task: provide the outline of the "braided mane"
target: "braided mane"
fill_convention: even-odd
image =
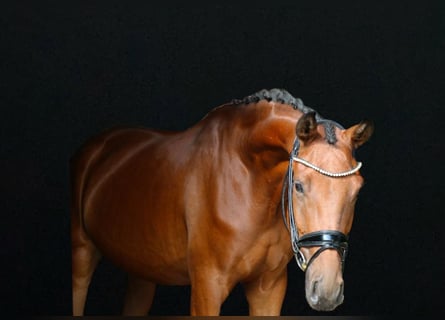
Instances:
[[[334,121],[323,118],[318,112],[311,108],[305,105],[301,99],[293,97],[289,92],[283,89],[274,88],[269,90],[264,89],[245,97],[242,99],[233,99],[232,102],[234,104],[245,104],[256,103],[263,100],[271,101],[289,105],[305,114],[310,112],[314,112],[317,123],[323,124],[325,131],[325,138],[329,144],[335,144],[337,140],[335,132],[335,127],[343,128],[341,125]]]

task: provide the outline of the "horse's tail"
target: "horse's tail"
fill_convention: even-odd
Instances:
[[[70,160],[69,166],[70,172],[70,198],[71,204],[71,228],[72,232],[76,229],[84,229],[83,212],[83,198],[84,188],[87,172],[88,165],[83,159],[85,156],[81,149],[75,154],[74,154]]]
[[[92,139],[79,149],[72,157],[69,164],[70,169],[71,209],[71,236],[72,258],[72,287],[73,315],[83,315],[84,308],[89,284],[93,273],[101,256],[100,253],[87,233],[84,217],[84,202],[86,186],[90,173],[90,169],[101,152],[103,143],[96,139]]]
[[[115,127],[106,130],[89,139],[74,153],[69,162],[71,197],[71,215],[73,226],[77,225],[86,232],[86,225],[84,219],[84,204],[86,188],[88,183],[88,179],[91,174],[91,168],[93,168],[100,157],[103,149],[108,140],[112,139],[116,135],[118,135],[127,128],[121,127]]]
[[[71,230],[80,229],[77,231],[82,231],[86,232],[84,223],[83,210],[84,206],[83,204],[85,188],[85,183],[87,179],[91,165],[99,152],[94,152],[90,144],[86,144],[75,153],[70,160],[70,173],[71,195]]]

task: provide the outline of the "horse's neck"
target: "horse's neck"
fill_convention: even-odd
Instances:
[[[207,147],[210,145],[208,141],[213,141],[211,145],[211,149],[221,149],[227,152],[237,152],[248,168],[255,168],[262,171],[270,169],[287,161],[295,139],[296,133],[296,124],[302,113],[288,105],[261,100],[257,103],[236,106],[232,105],[217,108],[206,116],[195,129],[200,135],[199,141],[204,140]]]
[[[234,117],[230,119],[230,128],[224,130],[226,135],[225,141],[232,151],[236,148],[237,153],[244,165],[250,173],[252,179],[249,179],[254,186],[256,196],[269,199],[278,203],[280,200],[281,188],[285,173],[288,166],[290,153],[292,149],[296,134],[295,130],[297,121],[301,115],[300,111],[294,110],[291,106],[271,103],[265,101],[261,101],[254,105],[240,105]]]
[[[267,201],[267,205],[263,205],[265,210],[263,213],[265,219],[273,219],[263,221],[276,221],[281,220],[281,194],[285,175],[288,168],[290,153],[294,144],[296,133],[296,124],[302,113],[288,105],[272,104],[265,102],[264,105],[255,107],[261,108],[261,113],[256,120],[246,131],[247,135],[246,144],[240,153],[245,165],[250,170],[253,195],[259,201]]]
[[[250,109],[257,110],[256,121],[251,123],[251,127],[246,130],[248,136],[246,140],[247,144],[248,156],[256,159],[257,164],[261,165],[265,168],[272,168],[283,162],[287,162],[295,140],[296,134],[296,123],[302,114],[299,110],[295,110],[290,106],[277,103],[269,103],[265,101],[261,101]],[[246,111],[250,111],[247,105]],[[255,117],[255,114],[250,117]]]
[[[295,128],[301,112],[288,105],[283,105],[262,101],[249,105],[229,106],[215,110],[193,129],[196,134],[193,140],[195,144],[200,146],[193,155],[218,172],[229,172],[231,177],[243,179],[242,183],[249,183],[250,196],[256,201],[263,202],[267,199],[267,205],[260,206],[266,210],[261,214],[278,216],[275,212],[279,205],[282,185],[288,164],[290,152],[294,142],[296,134]],[[232,175],[238,168],[241,174],[237,176]]]

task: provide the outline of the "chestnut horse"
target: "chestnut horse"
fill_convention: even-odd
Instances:
[[[368,140],[374,130],[372,122],[365,120],[347,129],[333,121],[325,119],[283,89],[264,90],[214,109],[195,125],[185,131],[176,133],[137,128],[117,128],[102,133],[87,141],[71,160],[72,197],[71,215],[73,315],[83,315],[90,280],[100,258],[105,257],[130,275],[123,310],[124,315],[148,315],[157,284],[168,285],[191,285],[190,315],[218,315],[222,304],[237,283],[244,285],[250,315],[279,315],[287,286],[287,265],[294,255],[305,274],[306,300],[313,309],[331,311],[343,302],[343,269],[357,196],[363,180],[359,172],[361,164],[354,159],[354,150]]]

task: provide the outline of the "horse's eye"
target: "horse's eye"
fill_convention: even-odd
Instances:
[[[295,181],[295,187],[297,192],[302,193],[304,192],[303,186],[301,182],[297,181],[296,183]]]

